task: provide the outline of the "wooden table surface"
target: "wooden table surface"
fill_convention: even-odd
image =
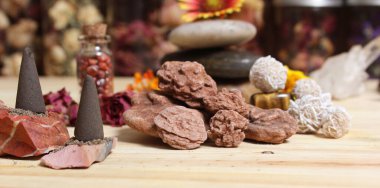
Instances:
[[[86,187],[201,187],[293,187],[380,187],[380,94],[375,92],[375,82],[368,82],[368,89],[366,93],[358,97],[342,101],[334,102],[347,108],[352,116],[352,126],[349,134],[340,139],[327,139],[312,135],[294,135],[287,143],[279,145],[261,144],[250,142],[244,142],[237,148],[228,149],[214,147],[210,144],[203,145],[200,149],[183,151],[171,149],[158,139],[146,136],[127,127],[116,128],[108,126],[104,127],[106,136],[117,136],[120,140],[115,149],[104,162],[96,164],[87,169],[54,170],[39,166],[39,158],[25,159],[20,159],[9,157],[0,157],[0,187],[73,187],[77,188]],[[74,78],[41,78],[41,84],[44,92],[61,89],[64,85],[73,94],[74,98],[79,99],[77,83]],[[14,105],[17,85],[17,78],[0,78],[0,99],[9,105]],[[130,79],[116,79],[116,90],[122,90]],[[69,128],[70,134],[73,135],[73,129]],[[263,151],[273,151],[270,155]]]

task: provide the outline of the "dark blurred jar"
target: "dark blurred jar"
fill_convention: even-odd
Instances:
[[[349,17],[350,23],[349,28],[350,28],[348,44],[348,48],[353,45],[359,44],[364,45],[375,38],[380,36],[380,0],[348,0],[347,2],[349,9]],[[380,78],[380,59],[379,57],[367,70],[371,77],[376,78]]]
[[[341,13],[343,3],[342,0],[310,0],[306,1],[292,0],[275,0],[274,3],[275,16],[274,20],[275,29],[273,34],[276,38],[274,46],[276,55],[278,59],[289,66],[290,68],[303,71],[308,73],[322,66],[326,58],[336,53],[341,51],[342,39],[338,29],[342,27],[343,24],[340,23],[338,28],[338,19]]]

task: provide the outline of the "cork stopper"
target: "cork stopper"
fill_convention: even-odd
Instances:
[[[90,25],[84,25],[82,28],[82,32],[83,34],[88,36],[89,37],[101,37],[106,35],[107,27],[107,25],[102,23],[96,23],[98,24]]]

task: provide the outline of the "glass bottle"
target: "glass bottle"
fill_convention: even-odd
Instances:
[[[274,30],[279,32],[276,33],[275,54],[278,59],[289,66],[290,68],[302,71],[308,73],[321,67],[325,61],[327,57],[337,53],[340,53],[342,48],[341,42],[344,36],[342,29],[344,25],[340,18],[343,2],[343,0],[311,0],[307,1],[291,0],[274,0],[274,7],[275,11],[274,22],[275,26]],[[340,26],[336,24],[340,22]]]
[[[94,78],[99,96],[108,96],[113,94],[113,72],[112,55],[108,45],[110,42],[110,36],[106,34],[106,24],[97,24],[90,26],[86,26],[82,29],[84,34],[79,37],[79,40],[81,44],[81,49],[77,56],[77,75],[79,80],[79,84],[82,86],[84,78],[86,74]]]

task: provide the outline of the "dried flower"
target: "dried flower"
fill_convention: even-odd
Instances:
[[[298,80],[308,78],[302,71],[293,70],[285,66],[287,70],[287,78],[285,86],[284,92],[289,93],[293,90]]]
[[[136,72],[134,75],[134,83],[132,84],[127,85],[127,91],[139,91],[137,92],[143,91],[147,91],[158,90],[158,78],[154,76],[154,75],[153,71],[149,69],[143,74],[139,73],[141,72]]]
[[[64,29],[68,24],[70,20],[71,20],[75,13],[75,9],[73,5],[68,2],[63,0],[60,0],[55,2],[51,9],[50,8],[48,14],[54,24],[54,28],[58,30]]]
[[[3,67],[1,70],[1,74],[7,76],[15,76],[19,75],[19,72],[21,64],[22,58],[22,54],[19,52],[17,52],[9,56],[4,57],[3,63]]]
[[[236,12],[240,12],[240,9],[244,1],[245,0],[179,0],[179,5],[181,9],[187,11],[182,17],[183,21],[190,22],[199,19],[206,19],[216,17],[224,17],[229,14],[235,13]]]
[[[80,43],[78,42],[78,38],[80,34],[81,33],[79,29],[74,28],[70,28],[72,29],[69,29],[64,32],[62,46],[63,44],[64,49],[68,51],[69,52],[73,53],[77,52],[80,48]]]
[[[22,19],[15,24],[10,26],[7,30],[6,33],[6,38],[8,43],[13,47],[18,48],[22,48],[32,43],[32,41],[34,38],[35,31],[37,30],[37,24],[34,20],[28,19]]]
[[[129,91],[125,92],[118,92],[111,96],[102,96],[101,101],[101,110],[103,123],[112,125],[113,126],[120,126],[124,124],[123,117],[123,113],[131,107],[131,98],[133,94],[133,92]]]
[[[44,99],[47,111],[49,111],[57,113],[61,115],[66,125],[74,125],[77,117],[78,109],[79,108],[78,103],[73,100],[69,93],[70,92],[67,92],[65,88],[62,88],[62,89],[56,92],[50,92],[44,95]]]
[[[3,11],[0,10],[0,30],[2,30],[8,28],[10,24],[9,21],[8,17],[6,15]]]
[[[0,2],[0,6],[3,11],[8,15],[13,18],[18,18],[16,17],[20,16],[20,13],[27,10],[28,6],[32,4],[38,4],[36,3],[30,3],[31,0],[1,0]]]
[[[89,25],[98,23],[103,21],[103,17],[102,16],[96,7],[92,4],[88,4],[79,8],[77,16],[78,21],[83,25]]]
[[[62,64],[66,61],[67,57],[67,56],[64,49],[59,45],[54,45],[49,51],[52,59],[55,65],[56,64]]]

